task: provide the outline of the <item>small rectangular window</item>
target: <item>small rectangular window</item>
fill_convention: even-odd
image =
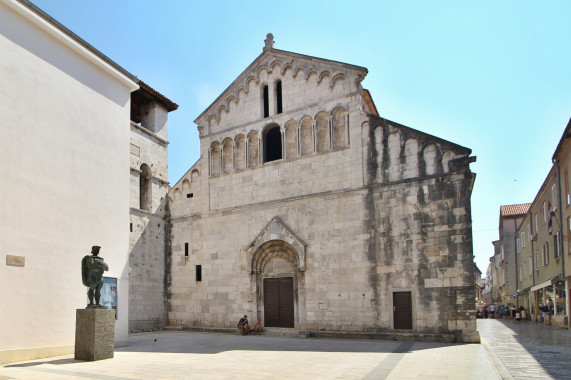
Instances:
[[[520,233],[521,243],[522,248],[525,247],[525,232],[521,231],[523,232]]]
[[[130,223],[130,232],[133,232],[133,223]]]
[[[534,216],[535,228],[535,233],[537,234],[539,232],[538,221],[537,212]]]
[[[558,203],[557,200],[557,191],[556,186],[557,185],[553,184],[551,189],[552,195],[552,207],[550,211],[552,210],[556,210],[557,208]]]
[[[201,265],[196,265],[196,281],[202,281],[202,270]]]
[[[539,269],[539,253],[536,251],[534,254],[534,262],[535,270],[538,271]]]
[[[516,252],[519,253],[521,252],[521,246],[520,239],[516,239]]]
[[[548,242],[545,242],[543,246],[543,266],[547,266],[549,262],[549,253]]]
[[[548,214],[546,202],[544,201],[542,205],[542,207],[544,223],[547,223],[548,219]]]
[[[184,252],[185,256],[189,256],[189,243],[185,243]]]
[[[185,196],[188,198],[193,198],[193,193],[189,193]]]

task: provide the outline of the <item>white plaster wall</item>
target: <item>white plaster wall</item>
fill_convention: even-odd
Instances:
[[[101,255],[111,268],[105,275],[118,278],[118,319],[115,334],[116,344],[127,343],[128,299],[129,191],[129,112],[131,88],[85,58],[37,25],[2,3],[0,7],[0,106],[2,110],[0,148],[0,302],[3,306],[0,315],[0,353],[4,350],[72,346],[74,342],[76,309],[87,305],[86,287],[81,282],[81,258],[90,252],[91,245],[102,245]],[[6,266],[6,255],[25,256],[25,267]]]

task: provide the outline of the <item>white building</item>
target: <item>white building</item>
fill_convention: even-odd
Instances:
[[[140,88],[136,78],[27,1],[23,0],[2,0],[0,4],[0,103],[2,114],[0,146],[0,257],[0,297],[2,308],[0,315],[0,363],[57,355],[73,352],[76,308],[86,308],[87,296],[81,278],[81,258],[90,253],[92,245],[102,245],[101,254],[110,268],[104,275],[117,283],[117,319],[115,333],[115,345],[126,345],[128,340],[129,256],[130,171],[130,144],[134,127],[130,125],[132,93]]]

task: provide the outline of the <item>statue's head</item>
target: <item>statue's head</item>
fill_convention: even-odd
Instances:
[[[96,256],[98,255],[101,248],[100,246],[92,246],[92,248],[91,253]]]

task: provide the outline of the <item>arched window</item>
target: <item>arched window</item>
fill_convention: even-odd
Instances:
[[[276,160],[282,159],[282,135],[279,126],[275,124],[265,129],[264,134],[263,140],[264,152],[264,162],[268,162]]]
[[[258,157],[258,146],[259,142],[258,133],[255,131],[251,131],[248,135],[247,157],[248,161],[248,167],[255,167],[259,164]]]
[[[278,80],[276,83],[276,103],[277,109],[276,107],[277,113],[277,114],[281,114],[283,112],[282,101],[282,84],[281,80]]]
[[[140,202],[139,209],[147,211],[151,211],[152,203],[152,176],[150,168],[147,164],[142,164],[140,168],[141,171],[140,176]]]

